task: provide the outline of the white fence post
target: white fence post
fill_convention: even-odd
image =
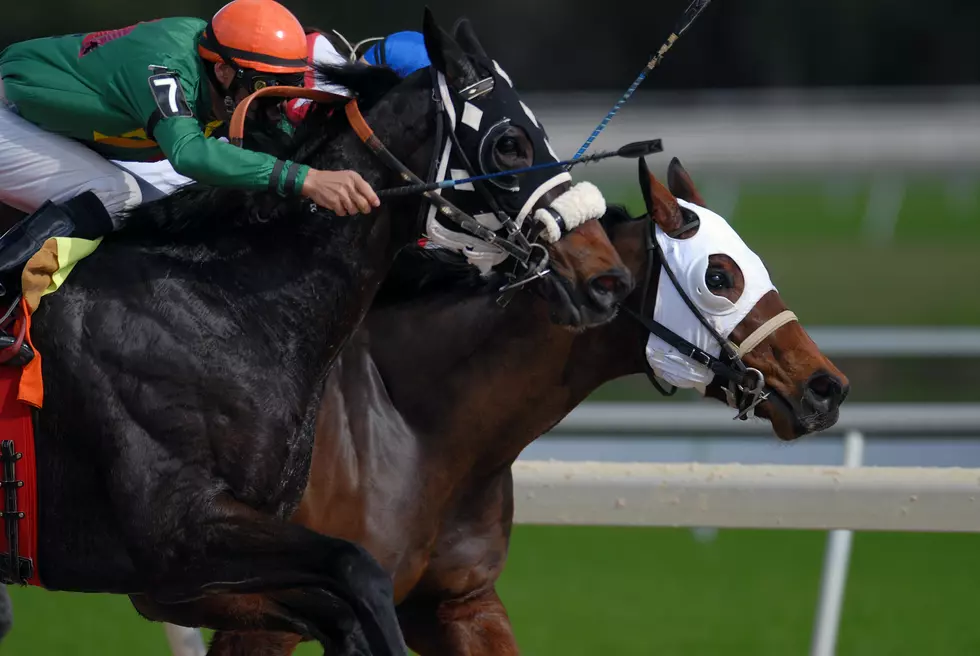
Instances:
[[[198,629],[186,627],[165,623],[164,627],[168,642],[173,656],[206,656],[207,650],[204,644],[202,634]]]
[[[819,597],[810,654],[814,656],[834,656],[842,608],[853,533],[849,530],[834,530],[829,532],[826,549]],[[862,466],[864,439],[860,431],[853,430],[847,432],[844,443],[844,466],[853,468]]]

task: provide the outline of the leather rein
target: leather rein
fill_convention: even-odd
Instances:
[[[728,383],[724,389],[729,406],[739,411],[734,418],[746,420],[755,407],[768,399],[764,375],[757,369],[748,367],[741,359],[782,326],[798,319],[792,311],[786,310],[776,315],[755,330],[739,346],[721,336],[694,304],[679,283],[655,237],[655,223],[648,215],[638,219],[647,221],[649,226],[646,232],[646,273],[641,292],[639,313],[623,303],[622,309],[649,332],[657,336],[686,356],[711,370],[715,375]],[[687,306],[720,346],[721,354],[718,358],[698,347],[647,315],[646,309],[649,289],[652,280],[654,269],[657,263],[666,271],[675,289]],[[666,396],[672,396],[678,389],[674,386],[668,391],[657,378],[648,361],[644,358],[646,374],[656,389]],[[697,218],[680,227],[672,236],[683,233],[697,226]]]
[[[361,113],[356,99],[320,90],[286,86],[269,86],[255,92],[243,100],[235,110],[229,128],[229,140],[234,145],[242,147],[244,136],[244,126],[248,110],[254,100],[264,97],[276,97],[289,99],[302,98],[326,104],[343,104],[348,121],[360,140],[390,169],[399,175],[406,184],[425,185],[423,181],[397,158],[390,151],[376,135]],[[533,249],[502,237],[479,222],[473,217],[460,209],[433,189],[420,192],[443,215],[469,233],[492,245],[499,247],[525,265],[529,262]]]

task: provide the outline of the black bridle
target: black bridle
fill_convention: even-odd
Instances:
[[[768,398],[769,394],[765,390],[765,380],[761,371],[746,366],[733,343],[721,336],[694,304],[679,283],[656,239],[655,232],[656,224],[648,214],[637,219],[646,221],[649,228],[645,231],[646,271],[641,291],[639,313],[624,303],[620,307],[644,328],[678,350],[682,354],[705,366],[718,377],[727,382],[725,390],[729,405],[739,411],[735,419],[747,419],[749,412]],[[653,320],[647,313],[647,300],[654,271],[657,265],[663,268],[680,297],[720,346],[721,356],[716,357],[691,343],[665,326]],[[649,363],[644,359],[646,374],[656,389],[666,396],[671,396],[678,390],[675,385],[668,390],[659,380]],[[676,237],[698,226],[700,220],[692,213],[687,222],[668,236]]]
[[[483,234],[470,233],[488,243],[504,247],[511,255],[512,266],[504,274],[508,281],[499,291],[498,304],[507,305],[518,289],[550,274],[548,253],[544,246],[536,241],[540,233],[532,225],[528,237],[524,235],[512,217],[503,210],[485,180],[475,180],[472,184],[506,232],[504,240],[489,241]],[[446,106],[438,92],[440,86],[437,71],[430,66],[430,73],[434,90],[433,97],[440,120],[437,126],[436,146],[429,166],[428,182],[432,183],[437,176],[443,131],[447,134],[450,143],[451,153],[457,156],[471,176],[475,176],[481,169],[475,168],[460,142],[453,125],[450,108]],[[494,89],[495,80],[488,76],[454,94],[464,102],[488,93]],[[424,202],[420,210],[420,219],[429,208]],[[507,172],[498,172],[491,177],[502,176]],[[484,231],[497,235],[480,224]],[[490,133],[484,133],[483,139]],[[533,258],[535,251],[539,255]]]
[[[453,108],[448,106],[441,96],[439,74],[435,68],[429,68],[433,89],[432,99],[441,120],[437,120],[436,146],[431,159],[426,184],[414,179],[411,184],[379,191],[379,196],[411,195],[420,193],[442,210],[441,204],[450,203],[437,192],[465,182],[471,184],[488,210],[500,224],[504,234],[489,229],[474,219],[469,220],[466,224],[456,221],[462,231],[488,244],[501,248],[511,256],[498,270],[506,281],[498,290],[497,303],[502,307],[508,305],[519,290],[553,274],[547,249],[539,240],[545,225],[528,219],[523,229],[510,214],[503,209],[495,194],[502,188],[513,191],[497,181],[502,178],[523,175],[546,168],[560,168],[562,163],[556,161],[515,170],[490,171],[482,160],[484,145],[495,129],[503,123],[509,123],[509,117],[481,132],[476,166],[466,151],[454,127]],[[477,80],[465,88],[456,91],[450,84],[445,87],[453,100],[461,104],[493,92],[497,81],[488,75]],[[446,158],[455,156],[470,176],[463,180],[436,181],[444,148],[443,137],[449,142]],[[596,161],[615,156],[633,158],[662,150],[660,140],[628,145],[615,153],[598,154],[592,159]],[[563,235],[567,230],[562,217],[549,209]],[[419,216],[420,220],[429,210],[428,203],[422,203]]]

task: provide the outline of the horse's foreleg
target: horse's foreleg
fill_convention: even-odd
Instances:
[[[462,599],[439,602],[430,601],[405,603],[399,609],[399,615],[409,646],[421,656],[517,656],[519,652],[506,611],[495,591],[491,590]],[[208,652],[208,656],[290,656],[303,639],[299,634],[268,631],[217,631]],[[250,616],[249,625],[258,626],[262,623],[260,615],[266,613],[268,599],[249,600],[243,596],[237,604],[230,597],[223,612],[230,616]],[[198,620],[202,619],[203,608],[197,608],[190,613]],[[303,591],[292,591],[284,596],[301,596]]]
[[[302,641],[299,635],[288,633],[260,632],[216,632],[206,656],[288,656],[293,653],[296,647]]]
[[[317,637],[302,618],[335,611],[337,599],[317,589],[298,589],[267,595],[221,594],[178,604],[165,604],[141,595],[133,596],[132,601],[138,612],[147,619],[187,626],[208,626],[216,629],[207,656],[289,656],[302,641]],[[346,634],[335,639],[335,645],[342,645],[345,640],[349,643],[354,641]],[[340,626],[339,629],[350,632],[351,626]],[[340,650],[351,648],[348,643]]]
[[[172,530],[139,533],[161,536],[134,547],[134,557],[140,570],[147,573],[146,594],[160,604],[187,602],[205,595],[225,593],[263,593],[274,598],[276,605],[284,610],[284,617],[302,619],[322,643],[326,636],[355,642],[354,653],[401,656],[407,653],[395,613],[391,578],[366,550],[354,543],[322,535],[300,526],[271,518],[227,497],[220,496],[208,503],[192,502],[188,508],[174,508],[172,496],[162,514],[181,517],[181,525]],[[290,626],[262,624],[251,627],[226,627],[289,630]],[[302,587],[302,597],[278,592]]]
[[[268,598],[257,594],[244,595],[216,595],[178,604],[163,604],[143,595],[134,595],[130,598],[139,614],[148,620],[192,627],[205,626],[216,629],[208,652],[208,656],[289,656],[301,640],[315,638],[315,633],[302,617],[294,615],[287,609]]]
[[[444,531],[434,546],[427,571],[412,593],[399,606],[398,615],[408,643],[421,656],[513,656],[519,653],[507,613],[495,590],[495,583],[503,569],[507,553],[513,509],[512,476],[508,468],[494,479],[476,484],[470,494],[462,498],[456,517],[444,524]]]
[[[316,602],[316,596],[308,597],[311,591],[295,590],[276,594],[274,600],[269,596],[247,595],[226,595],[172,607],[149,605],[146,600],[136,604],[143,614],[157,620],[188,624],[204,622],[211,626],[230,626],[251,627],[251,630],[220,630],[215,633],[207,656],[290,656],[303,639],[300,634],[274,631],[273,626],[285,627],[284,620],[298,608]],[[441,601],[431,600],[406,602],[397,610],[409,647],[422,656],[518,656],[519,650],[505,609],[495,590],[491,589],[459,599]],[[257,630],[264,625],[269,630]]]
[[[404,604],[398,609],[403,631],[411,649],[422,656],[517,656],[519,651],[507,613],[495,590],[491,588],[478,594],[455,600],[437,601],[418,601]]]

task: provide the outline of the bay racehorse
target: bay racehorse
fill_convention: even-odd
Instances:
[[[42,302],[32,318],[33,342],[43,359],[44,407],[36,416],[39,539],[36,575],[47,589],[136,595],[163,605],[225,593],[264,593],[263,613],[211,615],[203,624],[219,629],[288,631],[313,637],[337,654],[403,654],[405,647],[395,613],[391,576],[363,546],[347,538],[360,527],[337,525],[334,537],[289,521],[308,482],[326,377],[370,306],[397,253],[421,234],[422,198],[387,201],[374,214],[341,219],[274,194],[192,187],[134,210],[124,230],[106,237],[94,253],[77,264],[67,284]],[[499,67],[484,58],[470,27],[449,36],[426,11],[424,34],[436,77],[424,70],[401,82],[386,69],[344,65],[329,73],[356,94],[376,142],[356,133],[349,113],[322,105],[311,111],[297,133],[295,159],[321,168],[357,170],[376,190],[405,183],[393,157],[425,181],[442,142],[436,136],[444,120],[453,156],[503,170],[554,160],[543,134]],[[588,220],[547,244],[554,319],[582,328],[612,319],[615,303],[633,287],[628,273],[598,222]],[[545,208],[574,191],[566,176],[542,187],[479,187],[499,223]],[[386,488],[388,472],[378,470],[358,484]],[[448,117],[434,100],[441,92],[452,100],[458,115]],[[502,126],[473,120],[480,112],[507,122]],[[19,583],[28,577],[15,566],[5,574]]]
[[[652,318],[660,292],[660,264],[651,245],[656,228],[680,242],[716,227],[687,171],[674,159],[668,169],[669,190],[652,176],[641,159],[641,181],[649,213],[636,218],[613,206],[601,221],[635,279],[647,281],[624,301],[621,313],[609,324],[584,331],[563,329],[549,320],[547,303],[525,294],[505,309],[494,303],[493,283],[474,275],[452,255],[416,250],[403,252],[364,322],[345,349],[330,377],[318,412],[312,466],[292,521],[317,531],[357,541],[373,553],[392,578],[400,622],[410,647],[423,656],[509,656],[519,651],[495,583],[505,566],[514,505],[511,465],[527,445],[555,425],[599,386],[616,378],[650,371],[646,348],[651,332],[637,317]],[[763,376],[767,395],[754,409],[757,416],[768,419],[778,437],[788,440],[833,426],[850,383],[795,321],[771,323],[788,312],[777,291],[765,292],[733,329],[730,340],[749,349],[738,359]],[[132,600],[147,617],[193,626],[212,613],[238,614],[243,622],[256,621],[276,607],[275,600],[259,595],[215,597],[191,605],[163,607],[138,596]],[[698,282],[716,298],[734,302],[759,284],[741,253],[745,245],[732,231],[712,255]],[[272,656],[289,654],[303,637],[295,633],[218,632],[208,656]],[[706,394],[744,409],[738,394],[732,400],[721,363],[712,365],[722,372],[704,388]]]

